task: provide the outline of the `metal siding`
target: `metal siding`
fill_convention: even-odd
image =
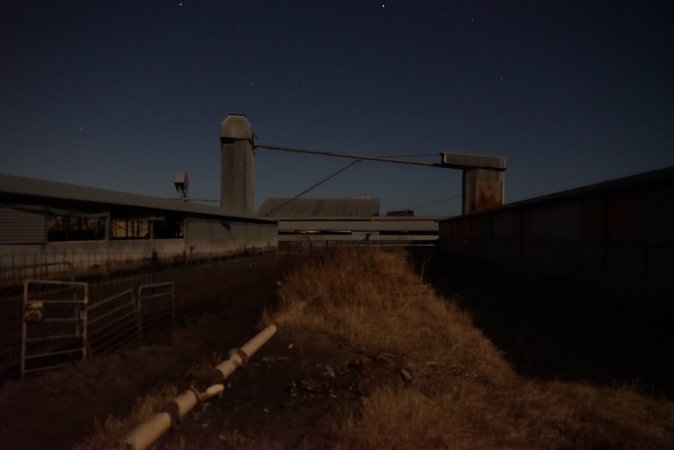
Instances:
[[[525,240],[529,240],[533,239],[534,235],[534,212],[530,209],[522,209],[522,218],[521,216],[522,226],[521,224],[522,234],[521,239]]]
[[[533,227],[534,237],[538,240],[549,240],[578,241],[580,238],[581,226],[580,219],[581,213],[580,202],[574,201],[542,206],[534,210],[533,217]]]
[[[674,186],[659,189],[644,193],[645,221],[643,232],[643,237],[644,243],[652,245],[670,245],[674,244]]]
[[[501,213],[493,215],[493,237],[496,239],[506,239],[511,238],[511,213]]]
[[[522,239],[523,231],[523,215],[521,211],[516,210],[508,212],[508,215],[510,219],[510,238],[514,240],[518,240]]]
[[[646,199],[642,192],[635,191],[617,193],[608,197],[607,212],[607,219],[608,239],[610,243],[627,244],[635,244],[643,242],[642,236],[644,225],[644,203]]]
[[[590,197],[588,198],[583,198],[581,206],[581,237],[584,242],[593,242],[602,240],[604,229],[604,217],[603,219],[604,211],[603,201],[601,197]]]
[[[492,235],[491,231],[492,231],[492,216],[483,216],[478,218],[475,222],[476,222],[476,231],[477,233],[475,237],[481,240],[487,240],[491,239]]]
[[[8,207],[0,207],[0,244],[21,244],[42,243],[46,243],[46,218],[45,214],[37,213],[32,213]]]

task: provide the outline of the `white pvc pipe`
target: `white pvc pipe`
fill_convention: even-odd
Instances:
[[[172,427],[172,415],[168,410],[172,412],[175,420],[179,420],[199,402],[215,396],[224,390],[224,384],[218,383],[206,388],[202,393],[190,388],[182,394],[174,398],[172,402],[167,406],[166,411],[154,414],[145,422],[138,426],[121,441],[123,447],[135,450],[144,450],[152,444]],[[271,324],[237,350],[231,352],[229,359],[222,362],[213,369],[221,372],[223,380],[236,370],[239,366],[243,364],[263,345],[276,333],[277,327]]]
[[[222,362],[213,369],[217,370],[222,373],[224,379],[226,378],[232,373],[241,365],[246,362],[243,358],[249,358],[274,335],[277,330],[276,326],[272,324],[267,327],[246,343],[239,349],[244,354],[242,355],[237,352],[232,352],[229,359]]]

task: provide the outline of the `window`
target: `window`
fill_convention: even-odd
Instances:
[[[112,221],[112,238],[117,239],[149,239],[151,234],[150,231],[150,221],[136,218],[114,218]]]
[[[112,219],[112,228],[111,235],[113,239],[174,239],[183,237],[183,221],[182,217],[170,215],[159,216],[139,218],[137,217],[116,217]]]
[[[100,240],[105,239],[105,217],[91,217],[74,215],[48,214],[47,218],[48,236],[48,241],[90,240]]]

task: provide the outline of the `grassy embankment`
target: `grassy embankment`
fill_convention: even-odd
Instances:
[[[337,449],[504,448],[555,449],[655,449],[674,448],[674,403],[643,396],[629,387],[603,387],[577,383],[533,380],[520,377],[501,353],[452,299],[438,297],[413,270],[404,253],[367,250],[338,250],[329,257],[307,265],[286,278],[279,292],[281,299],[278,310],[266,314],[265,320],[277,323],[281,331],[326,334],[373,355],[385,353],[399,355],[413,379],[411,383],[395,385],[385,382],[365,397],[357,410],[345,410],[321,423],[327,436],[333,436],[330,447]],[[162,389],[141,399],[131,416],[121,419],[111,417],[91,436],[75,448],[111,448],[134,425],[143,420],[177,393],[177,386]],[[191,369],[195,373],[211,367],[219,360],[216,354]]]
[[[339,436],[335,448],[581,448],[674,448],[674,403],[643,396],[627,387],[601,387],[569,382],[544,382],[520,378],[501,354],[452,300],[436,296],[432,290],[422,286],[422,280],[412,269],[403,253],[346,250],[336,252],[333,257],[306,267],[288,277],[280,291],[281,308],[268,317],[283,329],[311,330],[335,336],[371,353],[390,352],[403,356],[406,369],[413,375],[413,383],[397,387],[383,386],[364,399],[361,410],[337,416],[331,425],[335,436]]]

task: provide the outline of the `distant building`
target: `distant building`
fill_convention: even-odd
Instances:
[[[386,216],[399,216],[397,217],[404,216],[410,217],[414,216],[414,210],[397,210],[395,211],[390,211],[386,213]]]
[[[259,217],[291,218],[346,217],[375,217],[379,215],[379,199],[374,199],[367,196],[360,196],[352,198],[332,198],[328,199],[314,198],[300,198],[296,199],[278,198],[271,198],[266,200],[261,206],[258,212]]]
[[[406,216],[380,217],[379,212],[379,199],[373,199],[366,195],[342,199],[268,199],[261,206],[258,213],[260,217],[270,217],[278,220],[279,232],[279,243],[285,246],[301,245],[314,247],[326,246],[341,243],[354,243],[363,242],[386,245],[432,244],[437,238],[439,218],[431,217],[418,218]]]

